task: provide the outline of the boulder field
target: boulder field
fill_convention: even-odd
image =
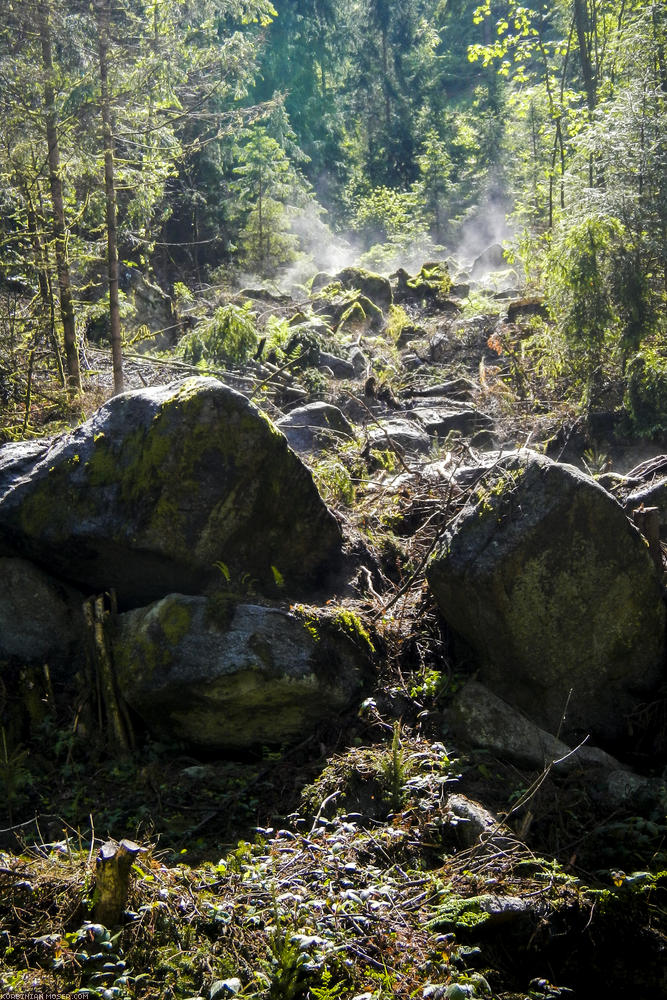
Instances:
[[[49,663],[62,678],[80,667],[91,644],[81,607],[88,597],[115,591],[121,612],[107,621],[107,639],[119,692],[155,737],[218,750],[290,742],[351,702],[368,676],[372,646],[358,618],[349,611],[314,607],[298,612],[289,604],[306,590],[314,591],[341,565],[343,540],[339,524],[320,497],[310,473],[269,420],[244,397],[212,378],[195,378],[177,384],[133,391],[114,398],[76,431],[52,440],[5,446],[0,451],[0,669],[10,675],[27,663]]]
[[[308,466],[352,447],[373,466],[375,453],[400,452],[402,477],[446,507],[447,528],[433,548],[425,579],[452,637],[456,667],[474,674],[495,706],[501,702],[545,735],[515,742],[567,748],[589,737],[607,748],[631,748],[632,717],[659,694],[665,679],[665,609],[662,584],[643,537],[614,497],[589,475],[537,453],[496,449],[494,421],[473,406],[474,384],[461,377],[431,382],[418,379],[398,397],[366,376],[366,359],[355,376],[366,381],[340,406],[319,401],[278,412],[275,424],[243,395],[214,378],[195,378],[128,392],[110,400],[78,429],[51,439],[8,444],[0,449],[0,672],[9,679],[25,666],[48,666],[62,681],[84,668],[95,648],[86,601],[110,593],[103,633],[118,692],[154,737],[215,751],[297,742],[333,715],[359,704],[380,660],[362,619],[335,595],[359,596],[360,562],[351,556],[353,535],[324,503]],[[387,285],[362,272],[337,277],[388,309]],[[466,464],[431,459],[433,447],[453,433],[468,441]],[[483,351],[488,332],[472,318],[463,331]],[[465,734],[473,745],[485,739],[472,714]],[[379,485],[388,498],[399,486],[393,471]],[[444,294],[445,279],[431,270],[423,274]],[[463,342],[449,327],[441,341]]]

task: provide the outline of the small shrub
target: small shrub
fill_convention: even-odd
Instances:
[[[198,365],[209,363],[244,363],[257,347],[257,334],[255,324],[255,317],[248,302],[240,306],[230,303],[217,309],[213,316],[194,331],[182,338],[179,344],[179,352],[187,363]]]
[[[389,308],[389,316],[386,329],[387,334],[390,340],[397,343],[404,328],[411,325],[411,320],[403,307],[391,304]]]
[[[355,488],[349,470],[338,460],[328,460],[321,463],[315,468],[314,473],[318,488],[325,502],[329,504],[341,503],[349,507],[353,505],[355,498]]]

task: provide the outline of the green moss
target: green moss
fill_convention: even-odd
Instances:
[[[333,625],[353,640],[360,644],[370,653],[375,653],[375,648],[371,641],[369,634],[358,615],[348,609],[341,609],[334,613],[330,619]]]
[[[118,481],[120,472],[118,460],[114,454],[104,434],[99,434],[94,437],[94,449],[90,459],[86,464],[89,485],[93,487],[110,485]]]
[[[297,605],[292,609],[300,619],[303,626],[310,636],[314,643],[319,643],[322,638],[320,630],[320,620],[315,616],[306,612],[306,610],[302,605]]]
[[[447,264],[442,262],[424,264],[417,275],[406,280],[407,287],[416,295],[424,299],[430,299],[445,298],[451,290],[452,283]]]
[[[137,624],[128,638],[114,644],[114,660],[117,674],[126,687],[144,683],[157,671],[165,671],[173,662],[175,649],[191,629],[193,613],[191,607],[180,599],[170,597],[164,599],[154,606],[147,617],[140,616]]]
[[[127,689],[131,689],[136,685],[140,685],[153,675],[159,668],[163,669],[171,664],[171,655],[160,649],[158,644],[141,631],[130,639],[123,642],[114,643],[113,653],[115,672],[122,685]]]
[[[489,914],[483,910],[482,906],[493,898],[487,895],[464,898],[455,896],[446,900],[438,906],[436,916],[428,923],[431,929],[450,931],[472,930],[479,927],[489,920]]]
[[[365,323],[367,318],[363,308],[357,300],[342,314],[338,327],[338,333],[344,333],[348,328],[352,330]]]
[[[190,629],[192,618],[191,609],[179,601],[166,599],[160,603],[159,623],[165,637],[170,645],[176,646]]]

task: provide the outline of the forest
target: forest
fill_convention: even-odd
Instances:
[[[227,0],[3,0],[0,16],[0,990],[4,996],[98,1000],[390,1000],[667,997],[667,9],[645,0]]]
[[[89,339],[114,345],[115,382],[119,388],[121,340],[137,344],[150,332],[134,301],[133,282],[152,281],[175,301],[206,286],[243,283],[247,275],[294,283],[354,261],[382,271],[452,253],[472,257],[494,242],[506,242],[529,287],[545,295],[555,324],[548,364],[594,405],[608,380],[633,380],[628,365],[642,348],[645,368],[633,381],[660,397],[665,374],[660,342],[665,285],[665,26],[661,4],[579,2],[533,7],[416,0],[272,5],[268,2],[35,2],[8,2],[2,20],[2,335],[0,344],[3,396],[24,397],[33,372],[44,369],[76,393],[80,388],[78,351]],[[653,423],[665,419],[662,397]]]

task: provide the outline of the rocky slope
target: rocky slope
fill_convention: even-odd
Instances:
[[[39,848],[2,857],[0,906],[7,925],[0,984],[16,989],[35,978],[52,989],[94,988],[106,996],[400,997],[593,995],[601,981],[608,997],[638,985],[644,996],[664,996],[665,888],[663,879],[665,622],[661,560],[626,515],[642,503],[663,511],[659,462],[600,479],[555,459],[576,458],[584,443],[565,410],[548,409],[516,346],[531,336],[543,305],[506,287],[495,293],[495,311],[470,315],[470,283],[441,262],[412,275],[400,270],[390,279],[355,269],[315,277],[308,299],[249,288],[221,306],[226,320],[253,315],[254,338],[247,362],[230,366],[228,341],[215,345],[204,318],[187,335],[179,357],[127,363],[144,385],[110,401],[68,435],[0,447],[0,655],[8,848],[20,828]],[[93,813],[103,816],[107,834],[140,838],[136,809],[175,850],[199,840],[202,855],[220,857],[220,843],[276,816],[281,822],[215,865],[186,871],[149,857],[138,865],[123,927],[113,938],[96,924],[86,869],[95,848]],[[29,810],[58,811],[44,786],[57,775],[68,822],[91,847],[79,857],[67,838],[70,874],[57,870],[61,841],[46,844]],[[72,772],[72,761],[110,761],[125,760],[116,783]],[[48,891],[62,901],[44,924],[40,902]],[[40,742],[46,737],[54,749],[50,769]],[[183,966],[167,956],[178,939]]]

